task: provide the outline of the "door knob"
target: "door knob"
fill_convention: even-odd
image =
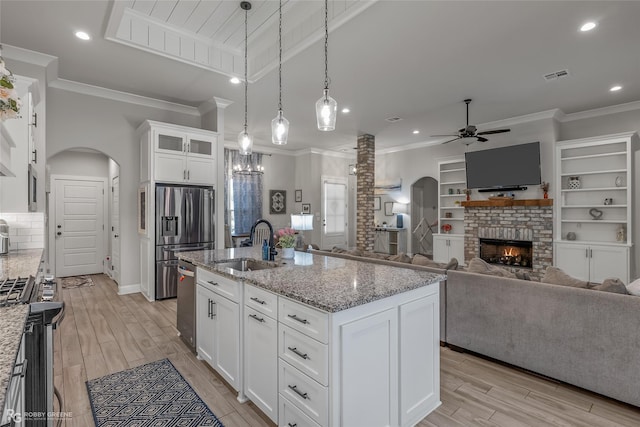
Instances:
[[[57,234],[59,237],[62,233],[61,232],[57,232]]]
[[[57,225],[57,228],[60,229],[61,227],[61,225]]]

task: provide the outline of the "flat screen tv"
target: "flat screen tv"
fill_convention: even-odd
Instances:
[[[465,153],[467,187],[472,189],[495,190],[513,190],[522,189],[527,185],[541,185],[540,152],[540,142],[530,143]]]

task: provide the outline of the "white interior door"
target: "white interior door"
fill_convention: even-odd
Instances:
[[[55,179],[55,226],[53,231],[55,235],[56,261],[56,276],[61,277],[86,274],[94,274],[103,272],[104,246],[104,180],[62,179]]]
[[[119,176],[115,176],[112,180],[112,193],[111,216],[111,270],[110,274],[113,280],[119,283],[120,265],[120,241],[119,234],[120,236],[119,225]]]
[[[329,249],[335,246],[346,247],[347,245],[348,227],[347,223],[348,201],[347,180],[343,178],[332,178],[322,177],[322,216],[323,224],[321,245],[323,249]]]

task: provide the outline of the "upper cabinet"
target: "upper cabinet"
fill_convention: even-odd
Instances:
[[[149,121],[147,121],[140,127],[141,137],[141,181],[152,181],[167,183],[182,183],[208,185],[215,185],[217,167],[216,162],[216,147],[218,135],[214,132],[198,129]]]

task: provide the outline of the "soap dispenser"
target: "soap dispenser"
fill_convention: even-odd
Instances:
[[[266,238],[263,240],[262,251],[262,260],[268,261],[269,259],[269,255],[270,249]]]

